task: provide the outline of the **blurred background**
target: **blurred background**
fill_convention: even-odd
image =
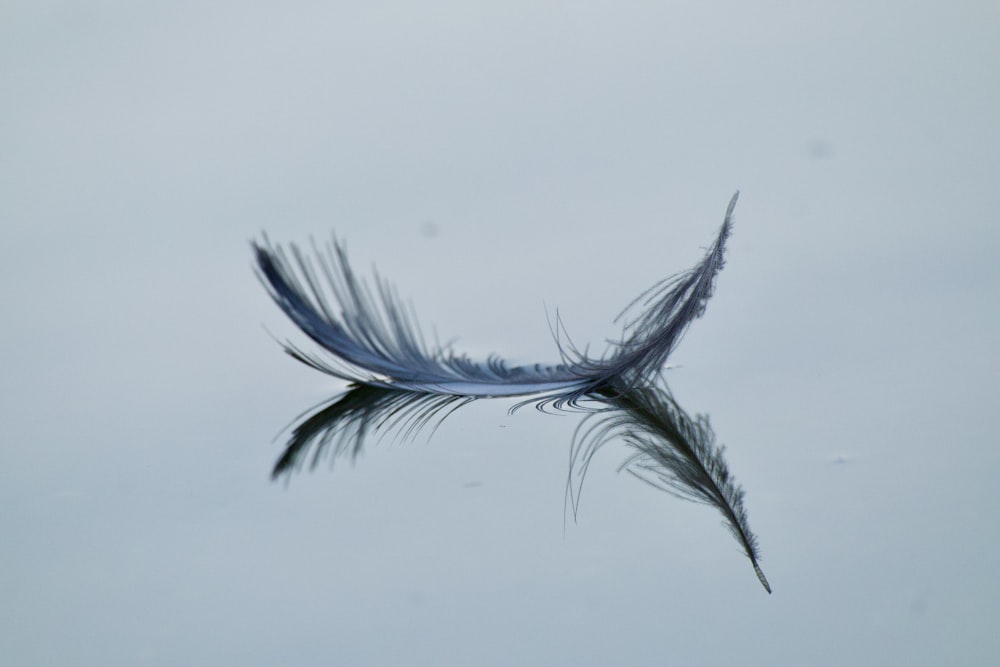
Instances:
[[[402,2],[8,2],[0,3],[0,211],[5,255],[0,269],[0,653],[9,665],[845,665],[995,665],[1000,611],[997,414],[1000,248],[995,196],[1000,168],[1000,3]],[[671,359],[670,386],[687,411],[708,414],[740,483],[774,594],[766,595],[715,510],[682,502],[615,471],[627,452],[609,445],[592,463],[577,523],[562,524],[569,445],[578,417],[507,411],[507,401],[482,401],[453,415],[430,439],[372,441],[360,459],[271,484],[269,471],[296,416],[344,387],[284,356],[270,334],[304,343],[252,275],[249,241],[266,232],[277,243],[343,238],[360,273],[375,265],[412,301],[427,331],[477,357],[496,351],[518,363],[558,359],[546,319],[558,311],[576,342],[600,350],[620,309],[652,283],[699,261],[737,188],[736,228],[713,301]]]

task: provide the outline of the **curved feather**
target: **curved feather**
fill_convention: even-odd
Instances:
[[[351,270],[344,245],[335,239],[321,250],[314,242],[311,257],[292,244],[288,253],[268,240],[253,244],[258,274],[270,295],[289,318],[326,353],[308,353],[287,342],[284,349],[293,357],[321,371],[352,382],[401,390],[463,396],[513,396],[547,394],[549,405],[574,404],[587,393],[611,386],[626,388],[646,384],[658,373],[690,324],[702,314],[712,293],[714,280],[724,263],[724,248],[731,231],[737,192],[729,203],[723,225],[702,261],[691,270],[660,282],[638,298],[618,317],[625,320],[623,335],[603,356],[592,358],[563,339],[561,321],[556,325],[556,344],[564,363],[515,366],[496,356],[477,362],[444,347],[427,345],[411,309],[402,303],[393,287],[376,273],[373,288]]]

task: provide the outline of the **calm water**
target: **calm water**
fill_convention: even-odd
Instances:
[[[997,501],[998,247],[1000,7],[972,2],[933,8],[894,3],[806,7],[509,3],[488,10],[448,4],[296,5],[13,3],[0,10],[0,217],[4,230],[0,483],[0,662],[13,665],[661,665],[991,665],[1000,651]],[[427,331],[477,357],[494,351],[521,362],[558,360],[546,320],[558,311],[575,340],[600,350],[620,309],[653,282],[698,261],[736,188],[742,192],[728,258],[709,307],[671,359],[670,386],[688,412],[707,413],[740,484],[774,594],[767,595],[714,510],[672,498],[616,471],[628,452],[611,444],[592,462],[577,521],[564,523],[564,486],[576,417],[508,411],[511,401],[479,401],[411,441],[372,441],[360,457],[272,483],[268,477],[294,418],[344,387],[284,356],[272,336],[304,343],[254,279],[248,242],[265,230],[274,240],[303,242],[336,230],[365,274],[373,263],[413,302]]]

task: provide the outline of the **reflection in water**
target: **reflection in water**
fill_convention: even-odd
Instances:
[[[473,397],[441,395],[395,390],[377,386],[355,385],[346,392],[319,406],[299,420],[291,429],[291,436],[272,471],[272,479],[283,478],[307,465],[312,470],[322,459],[356,458],[368,437],[389,432],[406,439],[428,426],[435,428],[449,413],[477,399]]]
[[[743,501],[744,492],[731,476],[724,457],[724,447],[717,445],[707,416],[701,415],[692,418],[677,403],[662,380],[658,385],[634,388],[619,393],[607,388],[595,399],[605,404],[607,408],[588,416],[578,429],[571,450],[571,463],[567,491],[575,517],[579,504],[580,492],[586,472],[596,451],[610,441],[620,437],[634,451],[621,467],[643,481],[680,498],[714,506],[724,517],[727,527],[742,547],[764,588],[770,593],[771,588],[759,565],[759,553],[756,537],[750,529]]]
[[[558,318],[553,329],[562,364],[511,366],[497,356],[478,363],[447,348],[427,346],[413,314],[388,282],[376,275],[374,290],[351,270],[343,244],[335,241],[311,258],[294,245],[287,251],[267,241],[253,245],[260,279],[274,300],[290,319],[323,350],[317,356],[286,342],[285,352],[311,367],[352,383],[353,387],[299,422],[273,473],[276,478],[327,456],[355,456],[373,431],[392,431],[406,436],[446,418],[451,412],[480,397],[528,396],[521,405],[532,403],[541,409],[587,410],[592,413],[574,441],[567,495],[575,514],[582,480],[596,449],[618,436],[636,451],[623,467],[642,479],[677,496],[716,506],[746,553],[766,590],[771,590],[758,565],[759,555],[742,506],[742,490],[732,479],[706,419],[691,419],[672,399],[661,376],[665,362],[689,326],[704,310],[724,261],[725,245],[730,233],[738,192],[731,200],[716,238],[696,267],[658,283],[633,302],[620,317],[626,322],[620,339],[598,358],[573,345]]]
[[[759,565],[757,541],[748,524],[742,490],[729,473],[722,447],[717,446],[706,416],[692,418],[679,406],[662,382],[657,386],[618,390],[611,388],[587,395],[587,415],[577,430],[571,448],[571,465],[567,485],[567,498],[576,517],[583,480],[595,453],[604,444],[620,438],[634,451],[621,467],[637,477],[678,497],[714,506],[723,516],[727,526],[742,547],[766,591],[772,591]],[[407,440],[423,428],[436,429],[446,417],[478,398],[402,391],[378,386],[357,385],[305,416],[292,427],[291,436],[273,469],[272,478],[286,478],[303,467],[314,468],[322,461],[357,457],[368,438],[391,434]]]

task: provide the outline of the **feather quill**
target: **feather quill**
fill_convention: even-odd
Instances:
[[[292,244],[287,252],[267,239],[253,244],[258,274],[273,300],[307,336],[320,346],[322,353],[309,353],[290,343],[284,343],[287,354],[327,374],[355,383],[391,389],[457,396],[496,397],[546,394],[555,405],[573,404],[586,394],[611,385],[624,388],[642,385],[658,373],[692,321],[703,313],[716,276],[723,266],[725,244],[731,231],[737,192],[729,203],[724,222],[702,261],[690,270],[660,282],[641,296],[618,318],[625,321],[622,337],[601,357],[593,358],[556,336],[563,364],[512,365],[496,356],[477,362],[446,347],[427,345],[412,310],[403,303],[392,285],[376,273],[373,287],[353,273],[343,244],[335,239],[321,249],[314,243],[311,257]]]

